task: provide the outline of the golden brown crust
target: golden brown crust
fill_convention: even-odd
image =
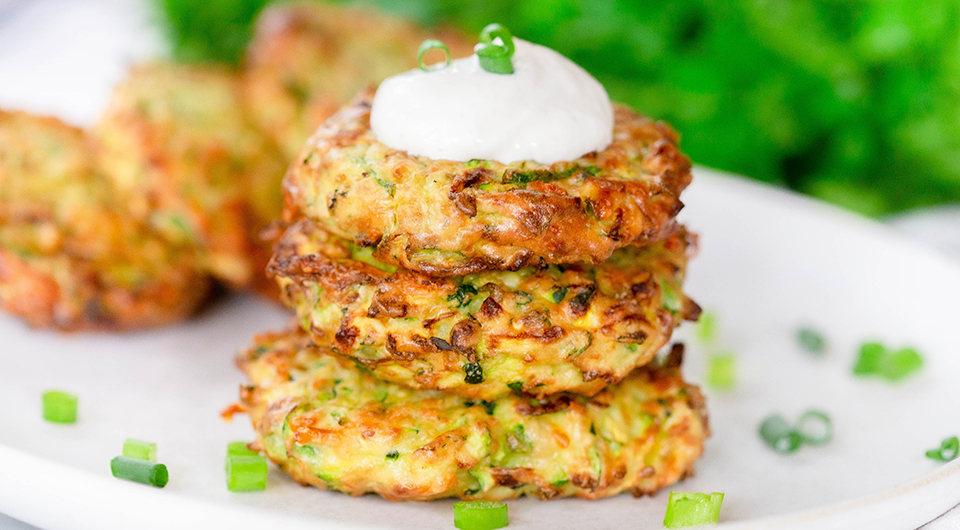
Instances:
[[[305,219],[289,228],[277,244],[270,268],[284,290],[286,300],[318,343],[356,359],[382,379],[417,388],[439,389],[478,399],[490,399],[515,391],[539,396],[565,391],[591,395],[626,376],[633,368],[645,364],[669,339],[674,328],[684,318],[695,319],[700,308],[682,293],[681,281],[693,237],[682,230],[665,240],[641,248],[630,247],[616,251],[608,261],[597,265],[579,264],[525,268],[515,272],[493,271],[461,277],[434,277],[377,263],[367,251],[327,232]]]
[[[118,190],[128,198],[127,208],[133,219],[152,225],[174,244],[196,247],[204,267],[219,280],[234,287],[247,286],[261,272],[251,258],[256,246],[255,235],[278,214],[281,199],[278,187],[286,164],[275,145],[252,126],[244,112],[239,82],[233,73],[222,68],[154,63],[137,65],[119,87],[93,133],[104,150],[100,163]]]
[[[534,263],[603,262],[615,249],[662,240],[676,229],[675,217],[682,206],[678,195],[691,181],[689,160],[678,151],[676,134],[667,126],[616,105],[614,142],[600,153],[590,153],[574,161],[543,165],[528,161],[506,164],[490,161],[455,162],[418,157],[389,148],[376,140],[368,124],[373,91],[362,92],[352,104],[328,120],[306,144],[284,179],[285,218],[289,223],[303,215],[362,246],[375,246],[377,259],[389,264],[437,276],[456,276],[487,270],[515,270]]]
[[[123,209],[124,202],[98,170],[96,147],[82,131],[52,118],[37,117],[22,112],[0,112],[0,307],[36,326],[46,326],[69,330],[118,330],[156,326],[179,320],[191,315],[209,292],[210,280],[201,270],[192,249],[172,246],[149,227],[128,218]]]
[[[595,499],[624,492],[651,493],[691,474],[707,433],[702,409],[696,402],[697,388],[683,382],[677,367],[648,366],[634,371],[630,377],[591,398],[561,394],[538,400],[512,394],[490,402],[480,402],[440,392],[412,390],[380,381],[347,361],[315,346],[301,330],[259,335],[237,361],[252,383],[241,388],[241,402],[258,434],[257,445],[297,482],[356,495],[372,492],[391,500],[427,500],[446,497],[499,500],[531,495],[546,499],[568,496]]]

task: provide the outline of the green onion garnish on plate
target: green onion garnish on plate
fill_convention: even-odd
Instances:
[[[908,376],[922,367],[923,361],[919,353],[914,348],[903,348],[884,357],[879,370],[880,375],[890,381],[898,381]]]
[[[504,502],[493,501],[462,501],[454,504],[454,526],[461,530],[491,530],[504,527],[509,524],[507,506]]]
[[[157,487],[162,488],[168,483],[168,472],[165,465],[145,460],[136,459],[123,456],[118,456],[111,460],[111,471],[114,477],[122,479],[150,485]]]
[[[719,492],[708,494],[704,493],[682,492],[672,491],[669,496],[663,524],[667,528],[680,528],[718,523],[724,494]]]
[[[230,447],[226,459],[226,477],[228,490],[232,492],[239,492],[260,491],[265,489],[268,472],[266,457],[258,454],[244,454],[240,453],[230,454]]]
[[[923,364],[922,356],[914,348],[905,348],[892,352],[878,342],[868,342],[861,346],[858,358],[853,368],[854,375],[862,376],[869,375],[878,375],[892,382],[900,381],[920,369]]]
[[[832,422],[828,415],[822,411],[810,410],[801,415],[795,425],[791,426],[783,417],[778,414],[770,416],[763,421],[759,428],[759,435],[768,446],[782,454],[789,454],[795,452],[803,445],[820,446],[825,444],[833,438],[833,427]]]
[[[42,413],[45,420],[55,423],[70,424],[76,422],[78,400],[77,396],[61,391],[53,390],[42,393]]]
[[[227,447],[227,456],[237,455],[241,455],[252,456],[259,455],[259,452],[250,450],[248,446],[248,442],[240,441],[235,441],[229,443]]]
[[[854,375],[868,375],[878,373],[880,364],[883,358],[886,354],[886,349],[883,345],[873,342],[869,342],[861,345],[859,355],[856,363],[853,368]]]
[[[802,348],[807,352],[816,355],[820,355],[824,353],[827,345],[825,339],[822,334],[809,327],[803,327],[797,331],[797,339]]]
[[[815,446],[820,446],[825,444],[831,440],[833,436],[833,429],[832,422],[828,415],[822,411],[810,410],[801,415],[796,424],[795,429],[800,435],[804,444]]]
[[[714,354],[707,357],[707,384],[711,387],[720,390],[731,390],[736,384],[736,359],[734,355],[729,353],[725,354]]]
[[[128,438],[124,441],[122,453],[122,456],[130,458],[154,462],[156,461],[156,455],[157,447],[155,443]]]
[[[792,453],[799,449],[803,442],[802,436],[780,415],[772,415],[764,420],[759,427],[759,434],[766,444],[776,451],[782,454],[787,454]]]
[[[494,23],[485,27],[481,32],[479,42],[474,49],[479,59],[480,66],[486,71],[497,74],[514,74],[512,59],[515,49],[512,34],[502,24]]]
[[[428,72],[443,69],[450,65],[451,59],[451,55],[449,49],[442,41],[435,39],[428,39],[422,42],[418,51],[418,65],[421,70]],[[424,55],[432,50],[441,50],[445,55],[445,59],[443,64],[438,63],[431,65],[425,65],[424,60]]]
[[[717,333],[717,318],[715,313],[709,311],[705,311],[700,316],[696,325],[696,335],[700,342],[707,344],[711,343],[715,340]]]
[[[960,450],[960,440],[956,435],[943,440],[939,448],[930,450],[925,453],[927,458],[943,462],[948,462],[956,459]]]

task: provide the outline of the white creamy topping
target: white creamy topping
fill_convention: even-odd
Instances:
[[[614,117],[609,97],[601,84],[581,67],[551,49],[514,38],[513,74],[495,74],[483,70],[476,55],[452,61],[448,67],[434,71],[412,70],[387,79],[379,87],[372,105],[371,127],[379,141],[392,148],[431,158],[459,161],[486,159],[506,163],[523,160],[532,160],[544,164],[575,159],[587,153],[605,149],[612,141]]]

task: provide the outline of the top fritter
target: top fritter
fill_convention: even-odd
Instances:
[[[294,221],[301,213],[360,245],[373,247],[379,261],[436,276],[464,275],[485,270],[515,270],[534,263],[604,262],[616,248],[645,244],[666,237],[676,229],[675,217],[682,207],[678,196],[691,180],[689,159],[678,151],[676,133],[666,125],[616,105],[613,141],[606,149],[573,160],[544,165],[529,161],[505,164],[490,160],[452,161],[431,159],[390,148],[376,139],[369,125],[373,90],[368,90],[320,127],[301,152],[284,179],[287,221]]]

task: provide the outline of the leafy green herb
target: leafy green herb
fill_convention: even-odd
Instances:
[[[463,367],[465,375],[464,381],[469,384],[479,384],[484,382],[484,377],[482,368],[479,363],[465,363]]]
[[[522,392],[523,387],[523,383],[519,381],[515,382],[512,382],[507,384],[508,388],[510,388],[513,392],[518,393]]]
[[[389,196],[393,198],[395,191],[395,184],[389,182],[379,177],[375,177],[375,181],[388,192]]]
[[[206,0],[199,2],[192,0],[155,0],[165,16],[167,33],[172,44],[174,57],[178,60],[189,62],[220,62],[232,65],[239,64],[252,34],[252,21],[261,9],[270,0]]]
[[[523,306],[528,304],[533,301],[533,296],[529,293],[522,291],[516,291],[515,293],[518,299],[516,303],[517,306]]]
[[[562,302],[566,296],[568,289],[567,287],[563,287],[557,289],[551,293],[551,297],[554,303],[558,304]]]
[[[454,294],[447,296],[446,301],[458,301],[458,308],[464,307],[470,304],[471,300],[471,295],[475,295],[479,293],[472,285],[466,283],[462,283],[457,288]]]
[[[940,45],[960,39],[960,6],[953,0],[928,0],[924,2],[806,2],[787,9],[779,2],[723,2],[692,0],[681,2],[532,2],[510,10],[504,2],[474,2],[368,0],[383,9],[413,17],[428,25],[443,21],[474,30],[496,19],[519,35],[559,51],[599,78],[613,98],[683,130],[684,152],[702,164],[787,186],[872,216],[934,203],[960,201],[960,164],[957,156],[960,104],[955,84],[960,58],[953,46]],[[167,20],[176,58],[239,63],[256,12],[267,0],[156,0]],[[903,168],[910,168],[911,179],[902,179]],[[569,38],[575,26],[577,38]]]
[[[391,451],[387,453],[385,457],[387,461],[388,460],[397,460],[399,457],[399,452],[396,450],[391,450]]]

